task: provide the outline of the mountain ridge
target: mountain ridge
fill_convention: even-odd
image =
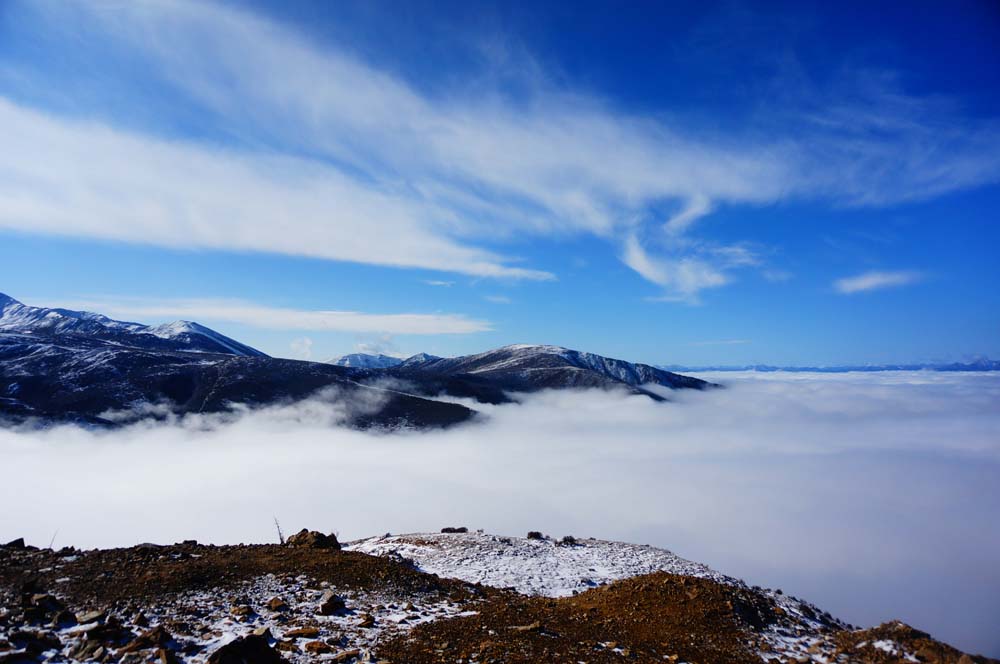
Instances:
[[[263,352],[241,343],[203,325],[188,321],[179,321],[153,326],[113,319],[102,314],[58,308],[36,307],[24,304],[4,293],[0,293],[0,331],[47,336],[79,335],[128,346],[135,346],[140,348],[228,354],[251,357],[268,357]]]
[[[660,401],[668,400],[664,389],[709,389],[713,384],[653,367],[551,345],[515,344],[468,356],[442,358],[423,353],[404,359],[358,354],[337,364],[274,358],[197,323],[182,321],[153,326],[115,320],[101,314],[27,306],[4,294],[0,300],[0,414],[16,421],[39,420],[112,426],[142,419],[231,412],[235,407],[285,404],[308,398],[320,398],[350,414],[343,423],[359,427],[418,428],[448,426],[469,420],[477,411],[439,397],[468,398],[480,403],[499,404],[517,400],[516,394],[549,389],[586,388],[622,389]]]

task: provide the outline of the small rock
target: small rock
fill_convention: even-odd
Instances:
[[[536,540],[541,540],[545,539],[543,533],[536,531],[529,531],[527,534],[527,539]]]
[[[262,626],[255,629],[252,633],[253,635],[262,637],[268,640],[272,639],[272,635],[269,626]]]
[[[341,663],[346,662],[352,659],[360,657],[361,653],[360,649],[351,649],[339,653],[328,660],[332,662]]]
[[[160,648],[157,653],[160,664],[179,664],[178,657],[171,650],[164,648]]]
[[[32,605],[41,607],[48,611],[55,611],[63,608],[63,604],[51,594],[47,593],[36,593],[38,594],[33,594],[30,600]]]
[[[266,605],[268,609],[275,612],[284,610],[288,608],[287,603],[281,598],[276,596],[269,599]]]
[[[335,535],[327,535],[317,531],[311,531],[304,529],[299,532],[291,536],[286,540],[286,544],[293,547],[324,548],[339,550],[341,547]]]
[[[445,527],[441,529],[441,533],[448,534],[453,534],[468,533],[468,528],[463,526],[461,527]]]
[[[122,648],[119,652],[125,653],[165,646],[172,640],[172,636],[161,624],[141,634]]]
[[[52,626],[71,626],[76,624],[77,622],[75,615],[70,610],[63,609],[55,614],[52,621]]]
[[[25,542],[23,538],[17,538],[17,539],[10,541],[3,545],[3,548],[18,549],[25,549]]]
[[[231,642],[212,653],[207,660],[208,664],[282,664],[287,661],[274,649],[269,646],[265,638],[254,635],[250,635]]]
[[[314,638],[319,635],[319,631],[318,627],[312,626],[305,626],[290,630],[284,633],[284,637],[289,638]]]
[[[374,617],[370,614],[364,614],[361,619],[361,621],[356,625],[361,628],[369,628],[374,627],[376,621]]]
[[[145,661],[145,656],[141,653],[137,652],[129,652],[121,656],[118,660],[118,664],[140,664]]]
[[[328,653],[332,652],[334,648],[322,641],[316,640],[314,641],[310,641],[304,644],[304,649],[308,652],[317,654]]]
[[[103,611],[94,610],[81,613],[76,615],[77,622],[81,624],[85,624],[103,621],[105,619],[106,613]]]
[[[251,606],[244,604],[239,605],[231,606],[230,611],[231,615],[239,617],[244,617],[252,615],[254,611]]]
[[[333,615],[341,613],[346,610],[346,605],[343,599],[331,591],[326,591],[322,597],[318,610],[318,613],[322,615]]]

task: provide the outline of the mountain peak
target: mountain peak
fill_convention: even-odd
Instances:
[[[423,352],[415,354],[409,357],[404,360],[404,364],[412,364],[431,361],[434,360],[442,359],[441,357],[433,355]]]
[[[561,355],[571,350],[560,346],[544,344],[528,344],[522,343],[520,344],[510,344],[489,352],[503,351],[520,352],[530,352]]]
[[[230,355],[260,357],[265,354],[202,325],[189,321],[180,321],[154,326],[115,320],[97,313],[56,308],[35,307],[23,304],[6,295],[0,294],[0,331],[24,334],[53,336],[66,335],[86,336],[95,339],[120,345],[155,350],[167,350],[226,354]]]
[[[400,358],[383,354],[352,353],[328,360],[327,363],[337,366],[368,369],[383,369],[397,366],[404,361]]]
[[[664,398],[645,387],[653,385],[675,389],[682,388],[704,389],[712,385],[699,379],[679,375],[644,364],[629,362],[553,345],[537,344],[513,344],[471,355],[443,359],[419,360],[415,356],[406,360],[400,367],[402,371],[424,375],[436,374],[442,376],[475,376],[480,380],[489,380],[509,391],[532,391],[541,389],[573,387],[577,388],[623,386],[659,399]]]

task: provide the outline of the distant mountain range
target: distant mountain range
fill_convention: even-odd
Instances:
[[[342,406],[350,426],[423,428],[452,425],[475,416],[475,410],[436,397],[466,397],[482,403],[503,403],[516,398],[511,393],[564,388],[619,388],[663,401],[665,389],[705,389],[713,384],[653,367],[552,346],[516,345],[464,357],[442,358],[421,354],[406,359],[356,354],[327,364],[274,358],[197,323],[182,321],[156,326],[119,321],[95,313],[27,306],[0,293],[0,418],[15,422],[72,422],[109,427],[146,417],[227,412],[237,405],[255,406],[288,403],[314,395]]]
[[[693,366],[673,365],[661,366],[660,368],[668,371],[701,372],[725,372],[746,371],[769,372],[808,372],[831,373],[900,371],[944,371],[967,372],[1000,371],[1000,361],[982,358],[966,363],[930,363],[863,365],[845,365],[810,367],[765,365],[715,366]]]

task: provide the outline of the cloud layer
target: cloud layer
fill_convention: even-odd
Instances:
[[[272,515],[289,530],[307,527],[337,530],[344,539],[379,533],[430,530],[457,523],[515,535],[530,530],[654,543],[744,578],[802,596],[857,624],[900,618],[970,650],[1000,653],[993,620],[1000,610],[999,535],[994,526],[1000,495],[995,479],[1000,469],[1000,376],[993,374],[915,373],[876,374],[721,374],[712,378],[730,383],[727,390],[677,395],[679,402],[658,405],[645,398],[601,392],[539,394],[521,404],[486,408],[486,421],[445,432],[385,436],[328,428],[341,412],[325,400],[251,413],[226,426],[206,429],[207,420],[193,417],[180,426],[139,426],[108,435],[67,428],[31,433],[0,432],[0,458],[16,470],[0,487],[0,501],[18,508],[0,512],[0,533],[44,544],[58,528],[58,543],[91,546],[188,539],[219,542],[274,540]]]
[[[266,306],[240,300],[226,299],[183,299],[154,301],[118,298],[68,301],[60,301],[56,306],[78,310],[97,311],[109,316],[124,319],[180,319],[237,323],[263,329],[294,331],[330,331],[366,333],[433,335],[444,334],[465,334],[492,330],[492,326],[488,321],[455,314],[433,314],[411,313],[379,314],[349,311],[306,310]]]
[[[634,114],[591,91],[555,85],[540,67],[525,68],[524,94],[515,98],[479,79],[426,89],[337,45],[319,44],[302,33],[235,8],[183,0],[169,3],[30,3],[19,7],[50,31],[64,31],[85,47],[108,42],[241,140],[235,146],[144,135],[109,124],[55,116],[0,99],[0,125],[6,148],[0,156],[0,227],[183,247],[275,252],[401,267],[427,268],[487,277],[547,279],[554,275],[498,249],[518,238],[592,235],[605,239],[639,275],[664,289],[666,299],[695,300],[699,292],[731,283],[739,270],[759,266],[760,260],[732,260],[740,245],[716,247],[688,241],[699,220],[720,206],[764,204],[790,200],[818,200],[845,206],[886,206],[999,181],[1000,124],[964,116],[955,102],[907,94],[891,74],[866,72],[826,90],[791,84],[747,128],[708,131],[688,117]]]

